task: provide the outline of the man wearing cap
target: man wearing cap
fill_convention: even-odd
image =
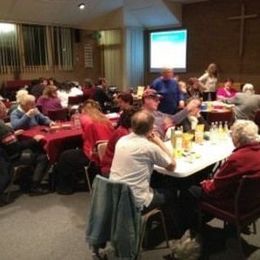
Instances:
[[[155,120],[154,123],[154,130],[158,133],[161,138],[164,138],[165,133],[170,126],[176,125],[182,122],[189,114],[192,111],[200,105],[200,101],[198,99],[194,100],[193,100],[182,110],[176,113],[175,115],[167,114],[157,110],[161,100],[161,96],[153,89],[147,89],[144,93],[142,98],[143,104],[143,109],[150,112],[153,116]]]
[[[151,85],[151,88],[155,89],[162,97],[162,99],[159,105],[158,110],[164,113],[170,114],[174,114],[178,111],[178,107],[183,107],[184,105],[178,85],[177,81],[173,78],[173,70],[170,68],[164,68],[162,71],[161,75],[159,78],[155,79]]]
[[[254,87],[251,83],[247,83],[243,86],[242,91],[242,93],[238,93],[233,97],[224,101],[226,103],[235,105],[234,110],[235,115],[236,119],[243,119],[250,120],[254,121],[255,115],[257,110],[260,109],[260,95],[255,94]]]

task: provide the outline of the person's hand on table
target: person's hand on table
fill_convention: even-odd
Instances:
[[[17,130],[13,133],[17,136],[18,136],[22,134],[23,134],[24,130],[22,129],[18,129],[20,130]]]
[[[169,171],[174,171],[176,167],[176,162],[177,161],[173,160],[172,161],[169,165],[164,168]]]
[[[44,139],[44,136],[42,135],[35,135],[33,138],[38,142]]]
[[[28,117],[32,117],[38,114],[39,114],[39,110],[37,108],[33,108],[29,110],[26,112],[26,114]]]
[[[56,125],[57,124],[53,121],[51,121],[49,125],[51,127]]]

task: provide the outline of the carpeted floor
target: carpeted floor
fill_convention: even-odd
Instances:
[[[86,192],[82,192],[69,196],[58,195],[55,193],[37,197],[30,197],[26,194],[19,197],[12,203],[0,208],[0,260],[60,260],[86,260],[91,259],[91,255],[85,240],[85,232],[88,209],[90,202],[90,195]],[[209,227],[207,233],[207,255],[203,259],[214,259],[229,260],[238,259],[236,243],[234,236],[225,236],[224,231],[216,227],[220,223],[213,221],[214,228]],[[260,259],[260,249],[255,246],[260,247],[260,232],[256,235],[244,236],[247,243],[245,248],[249,259],[255,260]],[[143,254],[143,259],[155,260],[161,259],[170,252],[167,248],[166,250],[149,251]],[[260,221],[257,222],[258,228],[260,230]]]

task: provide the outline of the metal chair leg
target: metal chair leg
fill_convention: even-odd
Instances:
[[[257,230],[256,229],[256,222],[254,222],[252,223],[253,227],[253,234],[256,234]]]
[[[147,220],[145,219],[141,220],[143,221],[141,229],[140,239],[139,242],[139,246],[137,254],[137,260],[140,260],[142,257],[141,258],[142,254],[142,247],[145,235],[146,228],[147,222]]]
[[[246,258],[244,254],[242,245],[241,232],[241,228],[239,224],[237,223],[236,222],[236,227],[237,239],[239,248],[240,256],[241,254],[241,259],[245,260]]]
[[[162,226],[163,230],[166,243],[167,248],[169,248],[169,242],[167,230],[164,216],[161,210],[160,212],[159,212],[162,224]]]
[[[91,163],[90,161],[89,165],[84,167],[86,177],[88,186],[88,188],[91,195],[92,193],[91,181],[90,183],[89,173],[88,170],[91,164]]]
[[[17,171],[18,171],[20,167],[18,166],[19,167],[14,167],[12,170],[12,176],[9,184],[7,189],[8,191],[7,190],[7,195],[6,202],[10,202],[11,192],[11,188],[13,187],[16,175],[17,175]]]

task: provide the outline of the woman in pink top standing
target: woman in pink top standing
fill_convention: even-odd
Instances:
[[[217,91],[217,100],[223,100],[233,97],[236,93],[237,92],[236,89],[232,88],[233,82],[234,82],[232,78],[231,80],[230,78],[226,80],[224,84],[224,87],[219,88]]]

